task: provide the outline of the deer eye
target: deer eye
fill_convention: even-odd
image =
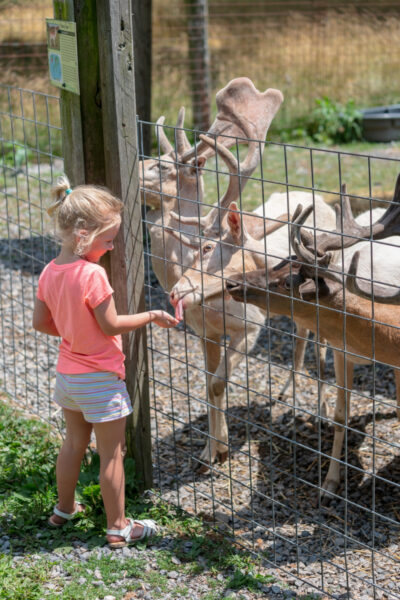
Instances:
[[[213,249],[213,245],[209,243],[203,246],[203,254],[205,254],[209,252]]]

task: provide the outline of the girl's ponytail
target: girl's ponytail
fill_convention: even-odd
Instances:
[[[65,175],[58,177],[55,185],[51,188],[51,195],[53,202],[48,208],[47,212],[49,216],[53,216],[54,214],[61,205],[65,199],[67,195],[71,193],[70,183],[67,177]]]

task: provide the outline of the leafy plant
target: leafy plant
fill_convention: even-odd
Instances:
[[[315,142],[332,143],[347,143],[362,139],[362,114],[356,107],[354,101],[350,100],[344,105],[337,103],[326,97],[320,99],[316,99],[316,107],[309,117],[306,124],[306,131],[309,137]]]
[[[300,139],[306,143],[343,144],[362,140],[362,113],[357,109],[353,100],[349,100],[345,105],[335,102],[327,97],[316,99],[316,107],[310,114],[295,120],[290,127],[279,130],[278,135],[279,142],[289,142],[298,139]]]

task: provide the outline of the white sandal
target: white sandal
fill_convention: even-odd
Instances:
[[[71,513],[66,513],[62,511],[61,511],[55,506],[53,510],[53,514],[61,518],[65,519],[65,521],[69,521],[75,517],[78,513],[82,512],[82,509],[79,507],[83,507],[85,506],[81,503],[77,502],[75,504],[75,510]],[[50,517],[48,521],[49,526],[56,527],[56,528],[61,527],[65,525],[65,523],[60,523],[60,524],[52,522],[51,517]]]
[[[108,542],[109,547],[114,549],[123,547],[129,544],[132,544],[154,536],[159,532],[159,528],[155,522],[149,519],[141,520],[128,519],[128,523],[125,528],[120,530],[112,529],[107,529],[107,535],[118,536],[125,539],[117,542]],[[131,532],[135,525],[143,525],[143,530],[140,537],[131,538]]]

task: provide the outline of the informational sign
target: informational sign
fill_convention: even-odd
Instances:
[[[78,58],[77,49],[76,26],[75,22],[46,19],[47,31],[47,41],[50,79],[52,84],[62,89],[78,94],[80,93],[79,86]]]

